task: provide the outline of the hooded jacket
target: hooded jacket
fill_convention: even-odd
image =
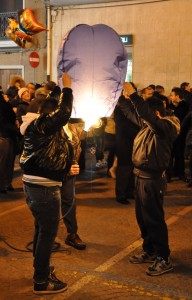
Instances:
[[[50,114],[45,114],[27,113],[23,118],[23,122],[20,128],[20,132],[24,135],[24,148],[20,160],[20,164],[24,171],[24,174],[48,178],[57,181],[62,181],[64,174],[68,172],[72,162],[72,146],[66,134],[63,129],[63,126],[67,124],[71,115],[72,107],[72,90],[69,88],[64,88],[62,96],[57,110]]]
[[[119,100],[119,104],[125,116],[141,128],[134,141],[132,160],[135,168],[134,173],[138,175],[139,174],[144,174],[146,173],[152,176],[157,175],[161,175],[165,171],[168,166],[171,155],[172,147],[174,141],[178,135],[180,130],[180,122],[178,118],[174,116],[168,116],[161,118],[155,115],[153,111],[150,107],[147,100],[145,101],[139,96],[135,93],[130,96],[130,98],[135,110],[130,109],[130,102],[123,97],[125,96],[121,96]]]

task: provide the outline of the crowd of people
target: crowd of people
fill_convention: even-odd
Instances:
[[[134,140],[139,130],[139,126],[133,122],[126,118],[118,102],[111,117],[103,118],[103,126],[98,129],[94,129],[92,134],[96,149],[100,156],[96,155],[96,165],[96,169],[107,167],[107,174],[116,180],[116,200],[123,204],[128,204],[131,202],[128,200],[134,197],[134,179],[132,157],[132,151]],[[173,87],[168,96],[165,96],[165,90],[163,86],[159,85],[156,86],[152,84],[144,88],[137,91],[138,95],[144,100],[150,99],[152,97],[156,97],[162,101],[166,109],[166,113],[169,115],[175,115],[179,119],[181,126],[180,134],[174,142],[168,167],[166,169],[166,179],[168,183],[177,178],[186,182],[188,187],[192,187],[192,180],[191,141],[191,126],[190,119],[192,107],[192,94],[190,84],[185,82],[180,85],[180,87]],[[104,156],[104,152],[108,154]]]
[[[130,257],[130,262],[135,264],[148,262],[153,264],[146,270],[149,276],[160,275],[169,271],[173,268],[170,256],[167,227],[164,219],[163,200],[167,184],[175,178],[187,182],[188,187],[192,188],[192,95],[190,84],[185,82],[178,87],[173,87],[169,95],[165,96],[164,86],[152,84],[138,91],[133,83],[124,83],[123,90],[111,117],[102,117],[98,126],[93,126],[87,134],[84,130],[84,120],[71,118],[73,99],[71,84],[71,79],[68,74],[63,73],[62,80],[64,87],[62,91],[55,82],[50,81],[42,85],[36,85],[31,82],[26,84],[24,80],[18,76],[13,77],[6,92],[0,90],[0,193],[5,194],[10,191],[15,191],[12,182],[14,171],[14,162],[17,154],[20,158],[20,164],[23,171],[23,183],[27,204],[35,220],[33,247],[34,265],[34,294],[41,294],[62,292],[67,289],[67,284],[61,281],[56,277],[54,267],[50,265],[51,250],[57,233],[61,210],[63,221],[67,229],[67,235],[65,243],[79,250],[86,250],[86,245],[79,236],[76,214],[75,180],[80,171],[86,169],[86,149],[90,135],[95,148],[96,169],[107,168],[107,175],[115,179],[115,197],[117,202],[124,205],[129,204],[131,197],[135,199],[136,217],[143,241],[143,252]],[[189,163],[190,174],[186,174],[186,159]]]

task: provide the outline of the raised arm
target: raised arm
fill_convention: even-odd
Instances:
[[[58,108],[53,112],[45,116],[43,114],[37,119],[36,124],[37,128],[42,132],[43,131],[47,134],[52,134],[57,131],[61,129],[63,126],[67,124],[70,118],[72,110],[73,101],[73,97],[71,87],[71,80],[70,76],[66,73],[63,73],[62,78],[63,87],[61,96],[58,104]]]

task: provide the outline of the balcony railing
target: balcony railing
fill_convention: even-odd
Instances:
[[[13,18],[17,20],[18,22],[19,17],[18,12],[9,12],[5,13],[0,13],[0,41],[5,41],[10,39],[6,36],[5,31],[8,26],[8,20],[9,18]]]

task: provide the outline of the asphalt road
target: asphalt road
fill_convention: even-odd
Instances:
[[[165,215],[169,231],[169,238],[174,269],[169,273],[159,276],[151,277],[146,275],[145,271],[148,266],[147,264],[133,265],[129,262],[129,255],[141,250],[141,241],[138,227],[135,219],[134,200],[131,200],[131,204],[126,206],[115,201],[114,192],[115,180],[106,176],[106,170],[95,170],[95,163],[94,158],[90,156],[88,166],[83,174],[77,178],[76,187],[78,224],[79,228],[78,232],[80,236],[87,244],[87,250],[79,251],[65,245],[66,230],[61,221],[57,238],[61,246],[52,256],[52,263],[55,267],[57,276],[62,280],[68,283],[68,290],[61,294],[37,297],[32,292],[32,277],[33,273],[32,260],[32,253],[15,250],[11,247],[26,251],[26,245],[33,239],[33,219],[26,204],[22,188],[22,172],[16,163],[15,174],[13,184],[15,188],[15,192],[10,192],[5,195],[0,194],[0,264],[1,268],[0,295],[0,300],[51,299],[88,300],[115,299],[122,300],[126,299],[145,300],[151,299],[162,300],[176,299],[180,300],[192,299],[192,197],[192,189],[186,187],[186,183],[176,180],[168,184],[165,200]]]

